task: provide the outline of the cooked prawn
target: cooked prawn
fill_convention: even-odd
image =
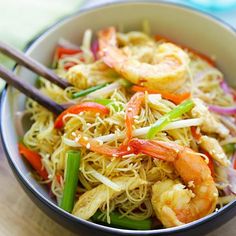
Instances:
[[[152,64],[141,62],[133,57],[126,55],[122,50],[118,48],[116,40],[116,32],[114,26],[98,32],[99,41],[100,55],[104,63],[115,70],[118,73],[131,82],[135,84],[139,84],[151,88],[156,89],[160,89],[168,91],[174,91],[180,88],[186,80],[187,78],[189,59],[188,55],[180,48],[171,43],[164,43],[154,48],[154,60]]]
[[[109,27],[107,28],[102,30],[98,32],[99,51],[100,56],[103,56],[104,50],[107,46],[117,47],[116,32],[115,28],[113,27]]]
[[[172,227],[184,224],[201,218],[213,212],[216,206],[218,196],[218,192],[211,174],[211,172],[207,164],[200,155],[189,148],[178,145],[174,143],[167,143],[159,141],[150,141],[137,139],[133,139],[129,144],[137,153],[141,153],[173,163],[174,167],[185,185],[182,184],[180,180],[173,180],[169,179],[164,181],[155,183],[152,188],[152,199],[151,199],[153,207],[158,218],[162,222],[165,227]]]

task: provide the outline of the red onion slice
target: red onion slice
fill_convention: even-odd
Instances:
[[[228,85],[225,80],[223,80],[220,82],[220,86],[225,93],[227,94],[231,94],[231,90],[229,86]]]
[[[232,192],[229,186],[228,186],[222,190],[224,191],[224,192],[226,196],[233,194],[232,193]]]
[[[227,115],[235,115],[236,113],[236,106],[232,107],[222,107],[214,105],[209,105],[208,107],[210,111],[220,114]]]
[[[94,56],[94,59],[97,60],[98,59],[97,54],[99,50],[99,47],[98,40],[94,40],[91,46],[91,50]]]

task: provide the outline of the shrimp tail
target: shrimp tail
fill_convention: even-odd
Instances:
[[[98,33],[98,39],[99,49],[98,53],[99,57],[103,57],[106,51],[107,51],[107,47],[112,46],[114,48],[118,47],[117,46],[116,34],[116,30],[115,27],[109,27],[103,30],[100,30]]]
[[[178,155],[179,152],[182,147],[174,143],[169,143],[160,141],[148,140],[137,139],[133,139],[129,142],[129,146],[131,146],[134,150],[136,154],[140,153],[148,155],[152,157],[167,161],[172,162],[175,160]]]

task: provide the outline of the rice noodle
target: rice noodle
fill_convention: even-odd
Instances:
[[[91,175],[102,183],[106,185],[108,187],[116,191],[120,191],[121,190],[121,186],[118,185],[110,180],[104,176],[100,174],[100,173],[93,169],[94,168],[89,167],[88,170],[90,175]]]
[[[115,82],[111,84],[102,88],[97,91],[91,93],[86,97],[90,99],[99,98],[103,97],[103,98],[108,96],[110,94],[116,89],[118,89],[122,86],[121,85],[119,82]]]
[[[191,119],[176,121],[171,123],[164,128],[163,131],[171,130],[176,129],[184,128],[193,126],[197,126],[201,125],[202,121],[202,119],[200,118],[194,118],[196,119]],[[96,138],[96,140],[104,142],[112,141],[115,139],[124,139],[126,134],[122,133],[120,135],[112,134],[107,135]],[[147,126],[149,127],[145,127],[134,130],[133,135],[135,137],[143,136],[147,134],[147,133],[151,127],[152,126]]]
[[[78,133],[91,140],[97,140],[96,145],[117,151],[126,140],[127,122],[127,105],[134,93],[130,87],[130,83],[125,82],[125,72],[119,73],[105,64],[97,55],[98,45],[97,38],[92,44],[92,30],[86,30],[81,47],[60,39],[59,45],[74,49],[81,49],[81,52],[73,55],[65,55],[56,62],[57,66],[55,71],[60,77],[64,78],[73,85],[64,90],[42,79],[40,91],[65,108],[84,102],[94,102],[100,99],[109,110],[109,114],[104,115],[97,113],[86,111],[76,114],[67,113],[63,118],[64,126],[60,129],[54,129],[55,116],[36,102],[28,99],[26,105],[26,112],[31,114],[32,127],[24,134],[24,144],[41,155],[43,165],[48,172],[52,192],[60,202],[64,188],[64,181],[58,183],[57,175],[65,176],[66,154],[68,150],[80,150],[81,154],[78,188],[75,201],[77,201],[86,193],[102,186],[103,192],[101,193],[105,200],[96,208],[103,212],[103,216],[109,221],[109,213],[115,211],[131,219],[142,220],[153,217],[154,209],[151,200],[153,184],[169,179],[182,182],[172,163],[153,158],[147,155],[132,153],[118,158],[114,155],[109,156],[103,152],[93,151],[89,142],[82,147],[78,142]],[[154,140],[166,142],[174,142],[185,147],[190,148],[196,152],[210,164],[210,159],[201,153],[198,135],[194,135],[194,126],[199,131],[199,135],[215,138],[221,147],[225,144],[236,143],[236,131],[235,118],[230,110],[227,117],[209,112],[210,116],[222,125],[224,125],[230,130],[230,134],[220,137],[210,128],[206,134],[201,126],[206,114],[202,112],[196,119],[191,112],[187,112],[173,120],[155,135]],[[173,93],[180,94],[191,92],[191,98],[198,98],[210,106],[224,108],[236,106],[233,96],[223,82],[223,76],[221,72],[193,53],[187,51],[190,62],[187,68],[185,85]],[[145,91],[140,108],[133,118],[132,127],[132,136],[144,139],[151,126],[176,107],[175,103],[165,99],[159,94],[149,94]],[[145,33],[136,31],[127,33],[117,33],[118,44],[123,53],[144,63],[155,64],[159,61],[157,48],[163,41],[156,41]],[[222,206],[235,199],[236,190],[235,169],[223,167],[221,164],[214,162],[215,176],[215,185],[220,192],[219,204]],[[108,85],[77,99],[72,99],[71,94],[103,83]],[[140,180],[143,184],[139,184],[133,188],[128,188],[129,179]],[[122,178],[126,180],[123,186],[123,190],[119,194],[120,186],[113,181],[117,178]],[[147,34],[150,30],[149,26],[144,22],[144,29]],[[17,114],[15,119],[21,122],[23,114]],[[205,124],[205,126],[212,127],[211,119]],[[110,198],[109,191],[117,193]],[[72,65],[69,69],[64,67],[68,63]],[[22,129],[18,132],[23,133],[22,126],[16,125]],[[89,200],[97,198],[93,196]]]

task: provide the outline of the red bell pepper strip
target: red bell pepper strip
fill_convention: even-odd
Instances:
[[[43,166],[41,161],[41,157],[38,153],[27,148],[22,144],[18,144],[18,147],[20,154],[24,156],[25,158],[31,165],[36,171],[43,180],[48,180],[48,174],[46,170]]]
[[[97,113],[101,113],[101,114],[105,115],[109,114],[109,108],[100,104],[93,102],[83,102],[85,103],[78,104],[70,107],[61,113],[56,119],[54,125],[54,127],[58,129],[62,128],[64,124],[63,121],[63,117],[68,114],[77,114],[84,111],[89,111]]]
[[[161,94],[162,97],[173,102],[177,105],[179,104],[190,97],[191,95],[190,93],[176,94],[175,94],[160,90],[146,88],[146,87],[134,85],[134,86],[131,87],[131,90],[137,92],[143,92],[147,91],[150,94]]]
[[[140,111],[142,103],[143,103],[145,95],[143,92],[136,92],[131,98],[127,105],[126,110],[125,120],[126,128],[126,136],[127,134],[126,140],[125,142],[129,141],[132,137],[132,128],[134,121],[134,116],[138,115]]]
[[[79,53],[80,53],[83,51],[79,49],[70,49],[61,47],[57,47],[56,52],[55,54],[57,59],[59,59],[65,55],[73,55]]]
[[[62,47],[58,46],[60,47],[57,47],[54,55],[53,62],[53,67],[56,67],[56,65],[59,59],[63,57],[63,56],[74,55],[80,53],[82,53],[82,50],[78,49],[71,49]],[[72,65],[69,61],[69,65],[67,62],[64,67],[66,71],[67,70],[72,66]],[[81,60],[82,62],[82,59]]]

